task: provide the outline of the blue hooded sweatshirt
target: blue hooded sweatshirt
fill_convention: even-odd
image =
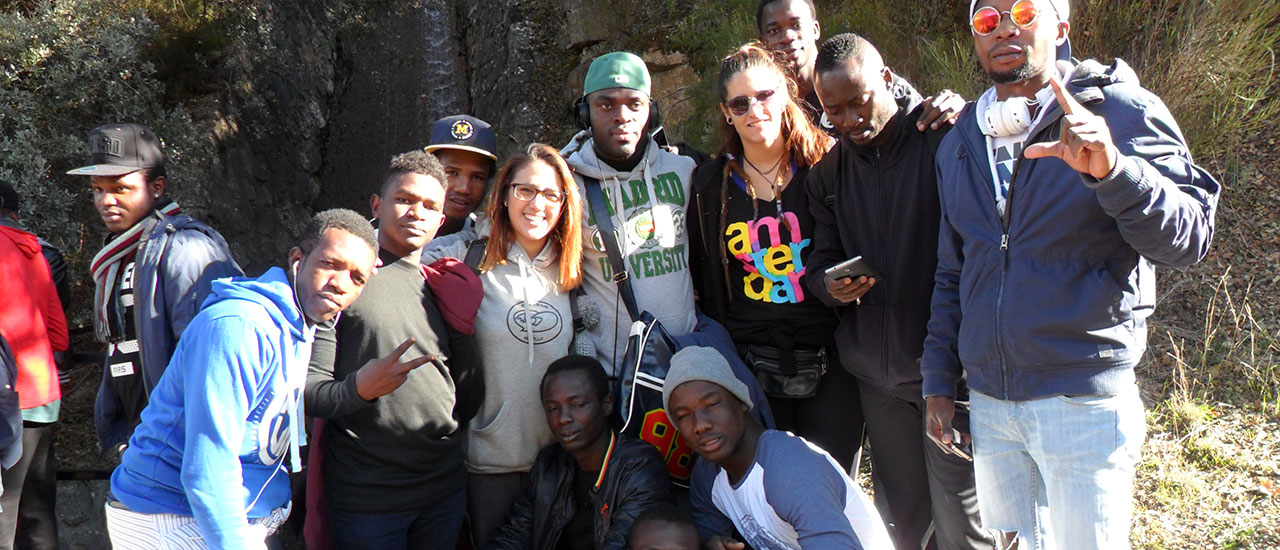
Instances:
[[[219,279],[212,284],[212,293],[180,339],[172,359],[155,389],[110,484],[113,496],[135,513],[192,515],[210,548],[248,548],[262,545],[263,540],[250,529],[249,519],[265,517],[290,501],[289,477],[284,462],[290,448],[295,452],[300,432],[300,399],[315,329],[305,323],[284,270],[274,267],[259,278]]]

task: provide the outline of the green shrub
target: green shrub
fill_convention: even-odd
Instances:
[[[66,251],[74,263],[80,265],[97,250],[104,231],[92,207],[87,178],[67,176],[63,172],[82,164],[86,157],[85,138],[93,126],[112,121],[134,121],[150,125],[163,138],[170,163],[170,180],[180,181],[194,177],[192,157],[205,158],[209,155],[207,142],[183,110],[162,107],[163,86],[154,77],[155,67],[139,55],[157,29],[143,13],[93,9],[98,3],[87,0],[60,0],[42,3],[26,12],[0,12],[0,177],[12,183],[23,196],[22,219],[28,227]]]

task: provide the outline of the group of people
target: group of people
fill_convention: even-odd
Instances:
[[[1068,0],[972,0],[968,10],[976,55],[993,85],[971,104],[949,91],[925,99],[868,40],[851,32],[822,38],[812,0],[761,0],[755,15],[760,39],[726,55],[713,85],[721,117],[719,150],[698,164],[694,152],[659,144],[649,71],[637,55],[614,51],[592,61],[574,109],[581,131],[560,150],[540,143],[500,160],[492,127],[463,114],[436,121],[428,146],[392,157],[386,172],[369,183],[371,220],[346,208],[320,212],[308,221],[281,266],[246,279],[217,231],[185,215],[169,196],[159,138],[140,124],[107,124],[89,133],[90,163],[68,173],[87,176],[109,239],[92,261],[94,330],[108,351],[95,411],[101,444],[117,461],[105,512],[115,548],[267,548],[274,531],[305,508],[305,536],[310,548],[660,549],[923,548],[1122,548],[1128,545],[1134,470],[1146,431],[1133,370],[1145,348],[1145,322],[1155,305],[1154,266],[1188,266],[1208,253],[1219,184],[1195,163],[1171,114],[1125,64],[1072,60]],[[13,365],[19,415],[4,455],[3,546],[56,547],[48,430],[61,402],[53,353],[67,347],[67,329],[54,278],[63,264],[16,224],[17,198],[0,192],[1,343]],[[679,342],[660,386],[664,416],[642,440],[619,429],[617,379],[635,366],[623,360],[638,321],[624,302],[633,300]],[[874,500],[852,480],[864,443],[869,443]]]

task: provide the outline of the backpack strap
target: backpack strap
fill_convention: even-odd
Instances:
[[[591,209],[613,272],[612,280],[616,283],[622,299],[633,321],[640,319],[640,311],[637,305],[630,279],[616,236],[615,229],[599,179],[579,174],[583,179],[589,205]]]
[[[485,253],[488,241],[488,237],[473,239],[469,244],[464,259],[464,264],[479,276],[479,267]]]

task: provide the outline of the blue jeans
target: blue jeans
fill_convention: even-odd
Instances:
[[[982,523],[985,528],[1017,532],[1022,540],[1021,550],[1128,549],[1134,472],[1146,431],[1142,404],[1135,384],[1115,396],[1057,396],[1026,401],[1003,401],[972,391],[970,416],[974,454],[975,478]]]
[[[381,550],[418,549],[451,549],[455,546],[466,511],[466,492],[465,487],[437,502],[428,504],[421,509],[401,512],[377,513],[360,513],[330,508],[330,522],[335,548],[342,550],[375,549]]]

